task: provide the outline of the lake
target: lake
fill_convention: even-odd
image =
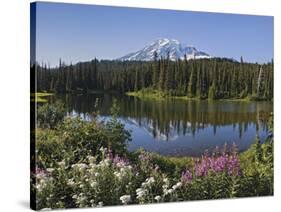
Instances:
[[[106,119],[110,118],[110,109],[115,98],[120,109],[118,118],[132,134],[132,140],[128,146],[129,151],[133,151],[137,149],[141,148],[164,155],[175,156],[200,156],[206,149],[212,150],[217,146],[221,147],[226,144],[231,145],[235,143],[240,152],[247,150],[254,141],[258,134],[263,142],[268,134],[267,121],[269,116],[273,109],[273,102],[267,102],[222,101],[209,101],[169,99],[161,101],[153,100],[146,100],[122,95],[99,93],[101,94],[65,95],[58,95],[50,97],[50,102],[60,99],[66,104],[68,115],[74,116],[78,115],[87,120],[91,120],[95,107],[96,100],[98,99],[98,104],[97,109],[99,110],[101,119]]]

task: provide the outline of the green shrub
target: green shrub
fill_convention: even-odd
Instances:
[[[47,103],[43,105],[38,107],[37,112],[37,126],[43,128],[49,128],[54,129],[57,125],[59,123],[63,120],[65,115],[66,111],[63,104],[61,102],[57,101],[56,103],[52,104]]]
[[[112,150],[113,155],[114,154],[124,155],[127,151],[127,145],[130,139],[130,134],[121,123],[115,120],[104,122],[93,121],[89,122],[85,121],[78,117],[74,118],[67,118],[55,128],[57,130],[46,129],[37,131],[36,136],[36,147],[37,165],[42,168],[47,167],[53,167],[52,162],[57,162],[67,157],[70,163],[75,163],[85,158],[90,155],[94,155],[98,154],[100,147],[106,147]]]

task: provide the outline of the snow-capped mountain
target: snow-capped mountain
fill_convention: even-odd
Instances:
[[[203,51],[199,51],[194,47],[189,46],[181,44],[178,40],[172,39],[162,38],[164,39],[159,39],[149,45],[145,46],[144,48],[140,50],[126,55],[122,57],[117,59],[118,60],[126,61],[125,60],[131,61],[138,60],[145,61],[149,61],[154,59],[154,52],[156,52],[159,59],[160,58],[162,57],[167,58],[168,53],[169,55],[170,60],[183,59],[184,59],[185,54],[186,56],[187,60],[192,59],[211,58],[211,56]]]

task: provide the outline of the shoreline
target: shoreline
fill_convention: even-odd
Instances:
[[[204,101],[221,101],[240,102],[273,102],[273,100],[259,99],[252,99],[248,97],[242,98],[224,98],[212,99],[196,97],[179,96],[175,96],[167,95],[162,92],[154,91],[156,92],[147,92],[143,91],[139,90],[141,91],[126,92],[125,94],[128,96],[137,97],[141,99],[149,99],[161,101],[173,99],[177,100],[181,100]]]

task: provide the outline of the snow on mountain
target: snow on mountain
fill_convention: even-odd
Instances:
[[[205,52],[199,51],[194,47],[188,46],[181,44],[178,40],[172,39],[162,38],[164,39],[159,39],[149,45],[146,46],[142,49],[136,52],[131,53],[117,59],[118,60],[126,61],[124,60],[133,61],[139,60],[144,61],[149,61],[154,59],[154,52],[156,52],[159,59],[160,58],[162,57],[167,58],[168,53],[171,60],[182,59],[184,59],[185,54],[187,59],[187,60],[192,59],[211,58],[211,56]]]

